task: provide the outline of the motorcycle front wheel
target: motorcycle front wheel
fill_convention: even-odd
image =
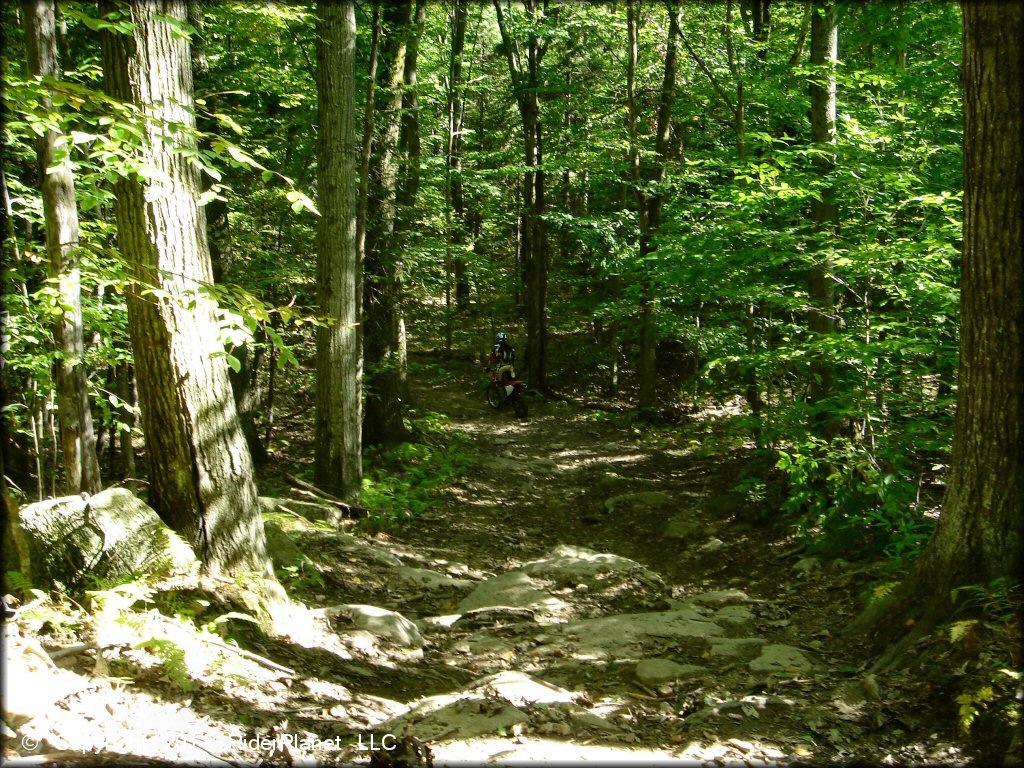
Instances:
[[[496,409],[499,408],[503,400],[503,394],[497,386],[492,385],[487,388],[487,400],[489,405]]]
[[[528,408],[524,399],[520,396],[515,396],[512,401],[513,409],[517,418],[524,419],[528,416]]]

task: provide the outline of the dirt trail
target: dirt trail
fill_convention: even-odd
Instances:
[[[657,596],[611,599],[591,608],[591,614],[668,610],[684,605],[715,608],[735,646],[713,643],[697,652],[667,643],[653,651],[655,660],[698,661],[709,666],[697,685],[678,679],[638,679],[637,661],[649,657],[652,649],[634,645],[632,658],[619,667],[613,659],[598,677],[630,702],[632,733],[640,744],[693,760],[844,760],[855,756],[873,762],[895,754],[905,760],[955,761],[958,751],[913,698],[920,686],[908,674],[886,681],[902,690],[883,703],[876,676],[867,674],[861,644],[837,637],[839,628],[859,607],[858,594],[879,578],[879,567],[803,558],[792,536],[755,515],[750,503],[732,489],[747,457],[741,452],[702,458],[695,441],[650,447],[641,429],[624,430],[569,403],[532,399],[530,418],[520,422],[509,412],[488,410],[478,389],[468,382],[421,391],[419,396],[450,417],[455,427],[471,435],[481,460],[467,481],[451,490],[451,499],[396,536],[396,542],[488,572],[509,572],[563,544],[633,559],[665,580]],[[808,667],[780,665],[753,671],[750,664],[765,647],[800,649],[811,662]],[[519,656],[507,656],[503,666],[566,685],[587,681],[587,675],[519,663]],[[587,698],[596,700],[600,691],[591,689]]]
[[[472,441],[475,458],[464,481],[448,489],[439,503],[394,533],[357,537],[317,521],[332,510],[295,500],[266,499],[269,543],[276,569],[298,604],[291,624],[270,632],[227,615],[215,625],[243,646],[249,657],[181,632],[181,623],[137,610],[117,617],[113,640],[100,618],[80,616],[81,630],[55,644],[91,641],[101,650],[68,656],[50,676],[57,691],[47,714],[19,723],[15,736],[35,746],[7,752],[6,757],[37,754],[145,757],[151,764],[214,759],[243,764],[317,760],[321,764],[423,765],[428,748],[436,764],[624,762],[751,765],[837,762],[846,760],[956,763],[961,755],[947,722],[928,709],[928,684],[908,673],[869,676],[857,642],[839,638],[838,627],[857,609],[857,595],[879,579],[878,567],[803,558],[784,529],[770,526],[733,487],[748,457],[741,451],[715,456],[701,451],[702,423],[665,432],[628,428],[571,403],[531,399],[528,420],[489,409],[470,375],[417,391],[416,402],[446,415]],[[193,610],[198,624],[245,606],[211,605],[210,595],[194,584],[161,585],[154,599],[166,616]],[[168,723],[179,735],[168,741]]]

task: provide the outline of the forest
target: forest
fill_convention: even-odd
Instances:
[[[1024,548],[1024,164],[1022,160],[1022,4],[896,0],[322,0],[281,3],[174,0],[21,0],[0,5],[3,91],[0,455],[4,524],[4,759],[17,763],[413,766],[594,761],[706,765],[889,764],[1019,765],[1024,759],[1020,556]]]

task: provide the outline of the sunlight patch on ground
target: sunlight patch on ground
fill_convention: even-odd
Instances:
[[[685,765],[672,752],[599,745],[587,745],[549,739],[523,738],[516,743],[504,738],[480,738],[455,743],[432,746],[435,766],[478,766],[483,764],[515,766],[520,765],[586,763],[590,765],[618,765],[629,764],[656,765],[660,764]],[[700,765],[700,760],[694,760],[692,765]]]

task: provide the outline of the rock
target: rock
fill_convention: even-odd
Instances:
[[[455,578],[445,574],[441,574],[429,569],[419,568],[401,565],[395,568],[394,575],[400,580],[409,585],[428,591],[451,590],[467,590],[473,587],[476,582],[468,579]]]
[[[675,641],[676,645],[692,643],[696,654],[706,638],[723,635],[722,627],[705,619],[692,609],[684,609],[655,612],[611,615],[551,626],[551,630],[576,638],[574,654],[577,658],[618,658],[624,656],[637,655],[637,650],[648,644],[664,646],[666,640]]]
[[[374,731],[386,733],[406,733],[422,740],[464,740],[478,736],[491,735],[520,723],[527,723],[530,719],[521,709],[545,703],[572,703],[572,692],[516,672],[503,672],[476,680],[460,692],[425,697],[413,703],[408,712],[374,726]]]
[[[686,601],[701,605],[713,607],[747,603],[751,601],[749,597],[745,592],[735,589],[728,589],[705,592],[688,597]]]
[[[506,702],[484,696],[474,691],[465,691],[457,693],[426,697],[416,702],[404,713],[374,726],[374,731],[380,733],[400,733],[424,741],[436,742],[451,740],[464,740],[480,736],[491,735],[520,723],[526,723],[529,719],[526,713]]]
[[[806,574],[820,568],[821,564],[820,560],[815,557],[807,557],[802,558],[793,565],[792,569],[797,572]]]
[[[91,497],[71,496],[43,501],[22,507],[19,513],[22,533],[31,558],[34,582],[41,586],[55,581],[67,589],[77,588],[87,575],[103,582],[120,582],[145,574],[161,574],[174,570],[187,570],[196,565],[197,559],[190,546],[160,520],[155,511],[125,488],[109,488]]]
[[[496,695],[518,707],[522,707],[540,703],[569,703],[574,701],[575,694],[565,689],[543,681],[539,681],[525,674],[515,671],[508,671],[491,675],[480,679],[471,684],[469,690],[490,695]]]
[[[294,565],[302,560],[303,556],[296,545],[276,521],[265,521],[264,524],[267,552],[275,567],[285,567]]]
[[[581,547],[566,545],[559,545],[543,558],[525,563],[517,569],[533,576],[552,580],[560,584],[569,583],[578,583],[600,574],[616,571],[648,570],[638,562],[615,554],[600,553]]]
[[[619,515],[631,515],[657,513],[666,514],[677,509],[677,503],[674,498],[662,492],[656,491],[644,491],[615,496],[605,501],[605,507],[608,512]]]
[[[558,466],[557,462],[549,458],[543,458],[528,462],[529,468],[536,472],[545,473],[550,473],[558,471]]]
[[[374,546],[363,539],[353,535],[339,532],[333,535],[335,546],[344,553],[381,565],[392,567],[402,566],[402,561],[386,549]]]
[[[17,726],[21,721],[45,715],[55,702],[65,697],[82,684],[75,674],[57,668],[46,652],[33,637],[21,635],[13,623],[5,623],[4,630],[5,662],[3,680],[4,719]]]
[[[514,660],[516,653],[514,647],[501,639],[485,634],[479,634],[467,638],[454,646],[452,650],[472,656],[474,662],[499,660],[509,662]]]
[[[745,494],[739,492],[731,491],[710,498],[703,505],[704,510],[716,517],[723,519],[739,515],[751,504]]]
[[[749,663],[748,667],[752,672],[759,673],[790,672],[809,672],[813,669],[813,665],[807,658],[802,651],[794,647],[781,644],[772,644],[764,646],[760,655]]]
[[[548,613],[560,613],[569,607],[565,603],[544,590],[525,572],[516,570],[504,573],[490,578],[482,582],[456,606],[455,610],[461,614],[480,608],[493,607],[525,608]]]
[[[729,605],[716,610],[713,615],[713,620],[717,623],[733,626],[741,626],[749,623],[755,619],[754,615],[750,609],[741,605]]]
[[[737,658],[749,660],[757,656],[766,641],[762,638],[713,638],[710,642],[709,654],[713,657],[720,657]]]
[[[509,458],[497,456],[498,457],[489,457],[482,460],[481,466],[485,469],[500,473],[513,473],[517,475],[522,474],[525,470],[523,463],[519,461]]]
[[[388,640],[398,646],[409,648],[421,648],[424,642],[419,630],[412,621],[398,613],[374,606],[353,604],[330,607],[324,610],[324,615],[328,617],[345,616],[350,620],[354,628]]]
[[[715,537],[711,537],[709,540],[699,547],[699,551],[706,553],[713,553],[718,551],[724,547],[725,543],[721,540]]]
[[[504,626],[519,622],[534,622],[536,618],[536,610],[529,608],[525,608],[505,606],[486,606],[474,609],[458,615],[452,625],[460,629],[493,626],[500,624]]]
[[[634,671],[637,681],[649,688],[656,688],[660,685],[682,679],[688,679],[701,676],[707,672],[706,668],[696,665],[683,665],[667,659],[653,658],[640,660]]]
[[[681,513],[669,520],[662,534],[662,538],[673,539],[689,539],[701,529],[704,525],[698,520],[693,518],[692,513]]]

